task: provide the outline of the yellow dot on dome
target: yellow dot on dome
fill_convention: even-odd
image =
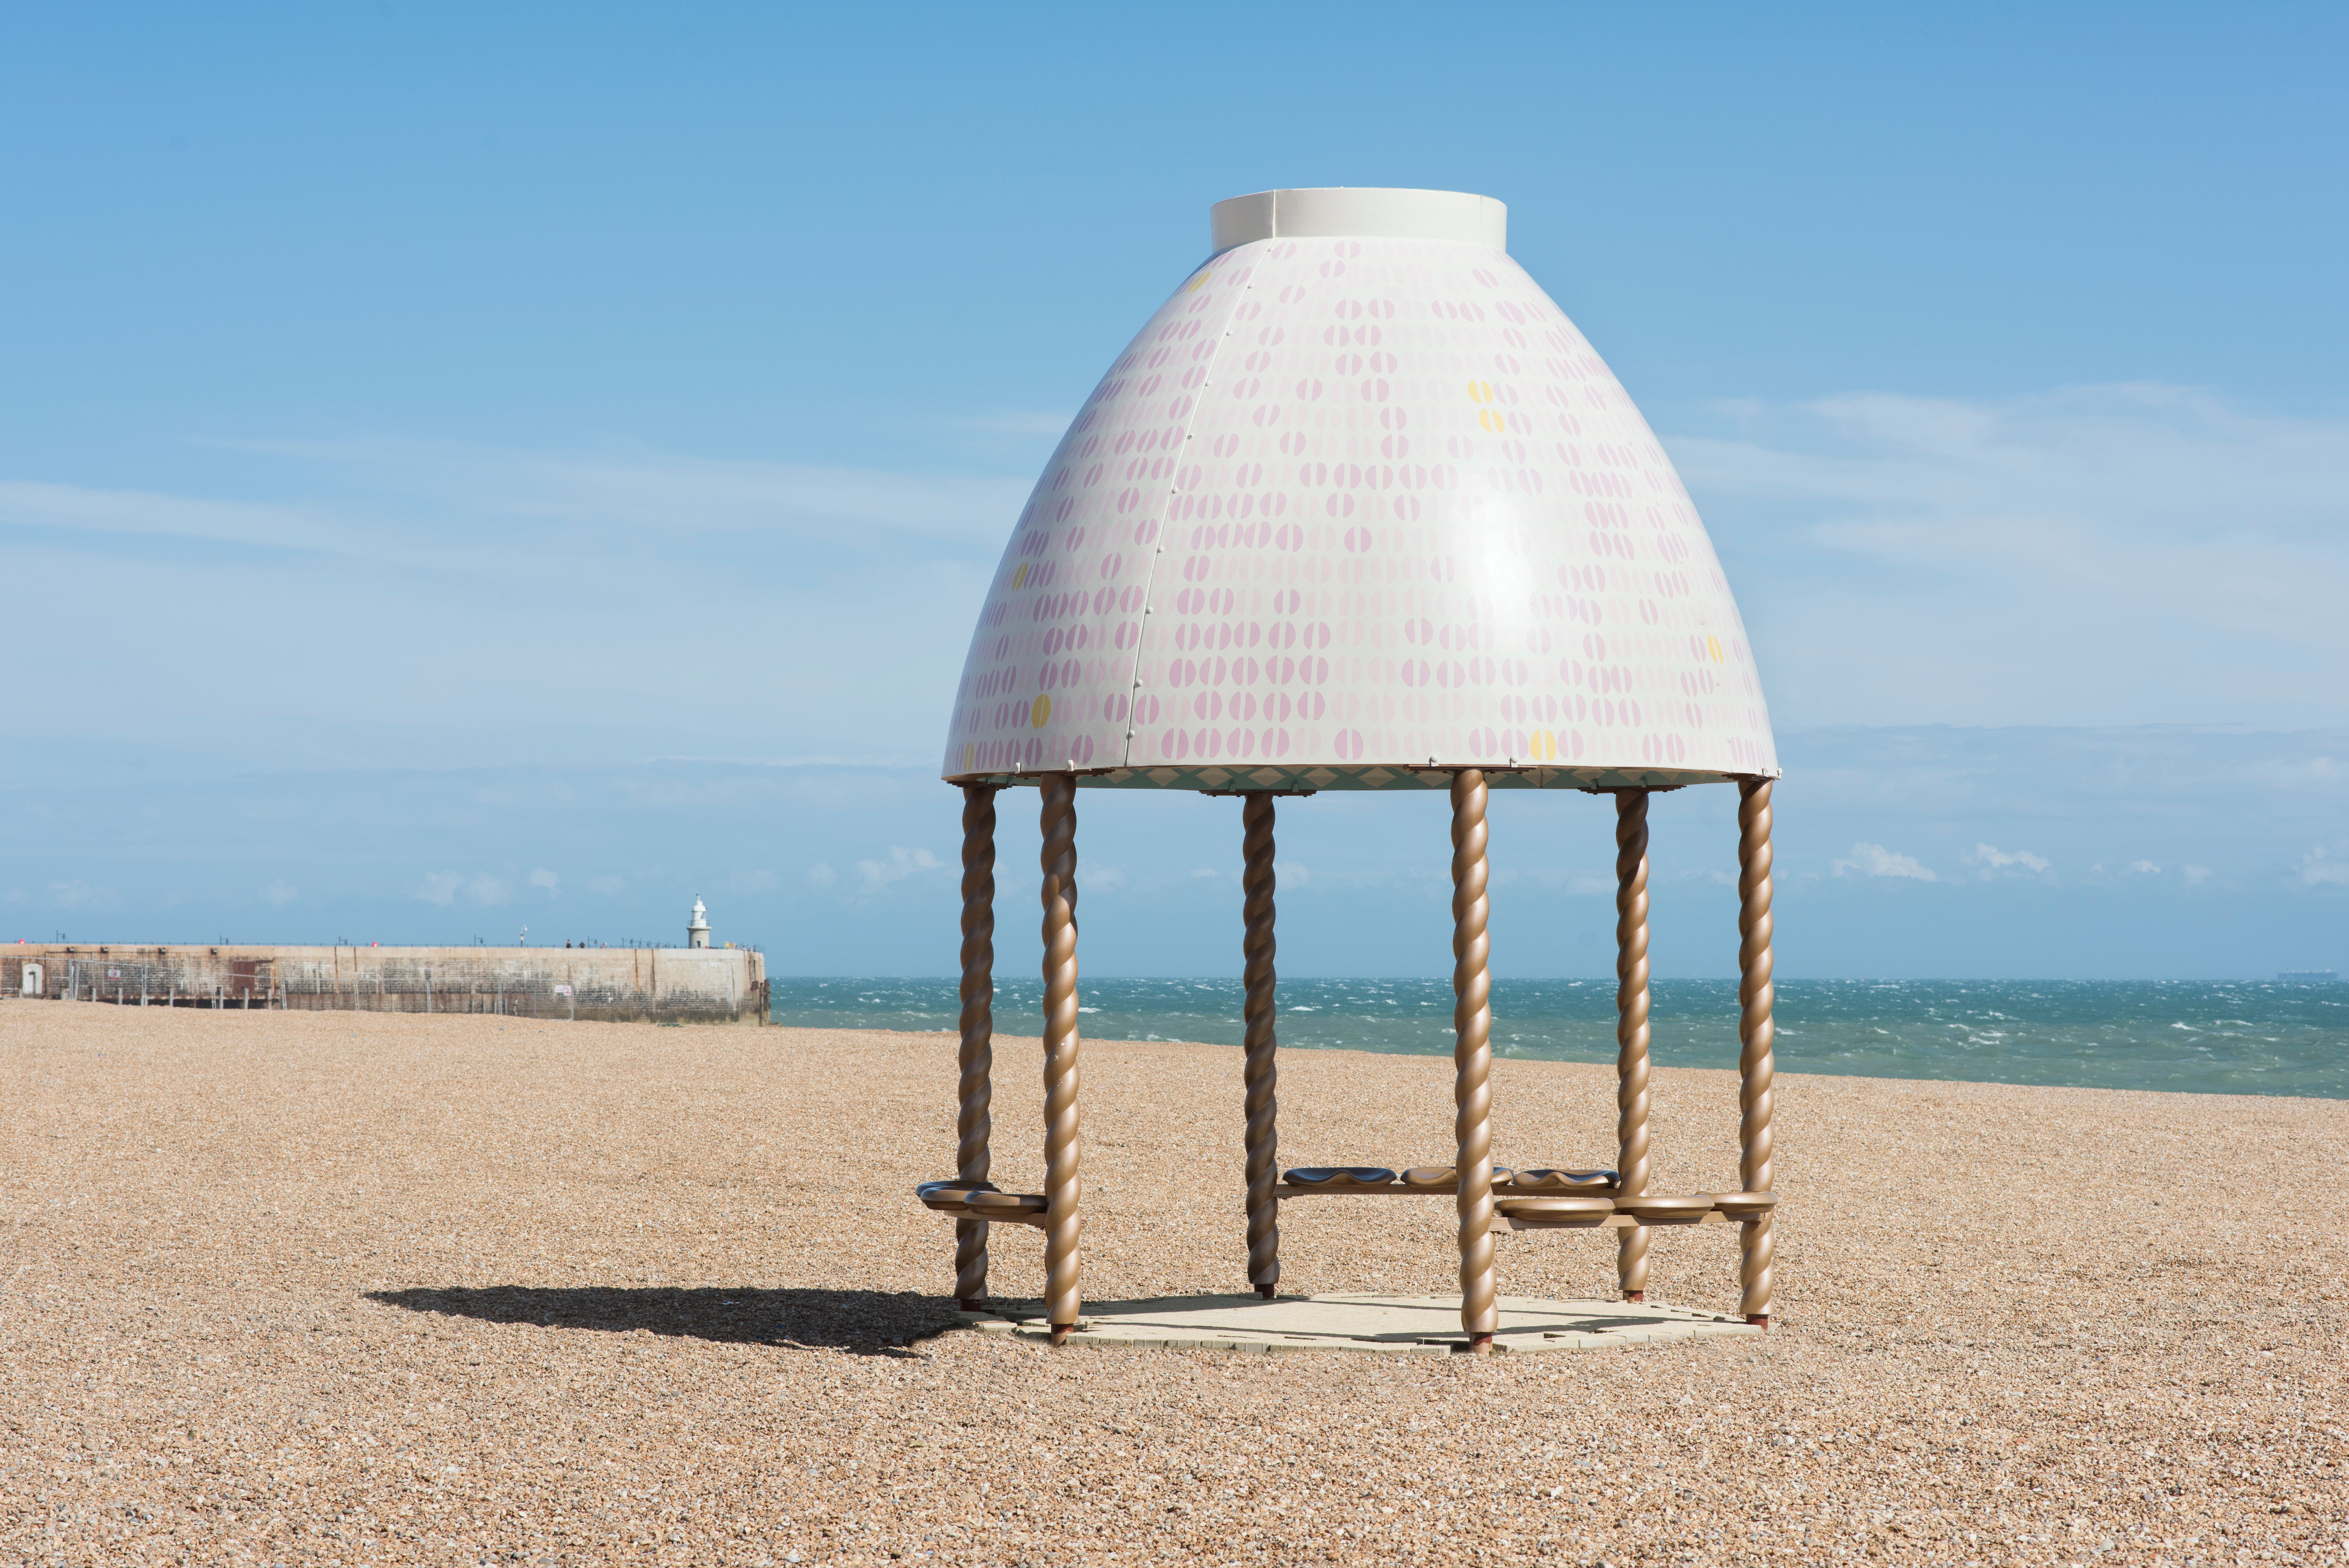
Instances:
[[[1016,570],[1010,587],[1013,590],[1017,590],[1022,587],[1029,569],[1028,563],[1022,563]]]
[[[1722,645],[1715,637],[1709,635],[1705,639],[1708,654],[1713,662],[1722,663],[1724,659],[1724,652]]]
[[[1207,281],[1212,275],[1203,269],[1186,286],[1185,292],[1195,292]]]
[[[1492,389],[1489,384],[1472,380],[1467,387],[1468,396],[1475,401],[1481,403],[1490,402],[1492,396]]]
[[[1557,753],[1554,733],[1546,730],[1536,730],[1530,737],[1530,748],[1533,758],[1537,761],[1553,760]]]
[[[1031,710],[1031,727],[1041,730],[1048,723],[1052,702],[1049,694],[1043,694],[1036,698]]]
[[[1480,425],[1489,432],[1497,433],[1505,433],[1506,427],[1505,418],[1498,410],[1487,409],[1480,411]]]

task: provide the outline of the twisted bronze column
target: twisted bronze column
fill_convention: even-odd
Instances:
[[[1617,794],[1618,957],[1619,1152],[1619,1191],[1626,1196],[1645,1195],[1649,1179],[1650,993],[1648,955],[1648,791],[1627,790]],[[1647,1272],[1648,1228],[1635,1225],[1619,1231],[1618,1279],[1625,1301],[1643,1302]]]
[[[1081,1124],[1079,1107],[1075,814],[1075,774],[1061,772],[1041,775],[1041,833],[1046,1191],[1046,1306],[1053,1345],[1064,1344],[1079,1315]]]
[[[1247,1229],[1249,1280],[1266,1300],[1275,1297],[1279,1275],[1277,1186],[1278,1177],[1275,931],[1275,803],[1268,793],[1247,793],[1244,797],[1244,978]]]
[[[1481,769],[1455,771],[1451,790],[1455,972],[1455,1119],[1458,1234],[1463,1324],[1474,1353],[1490,1353],[1497,1325],[1493,1227],[1490,1072],[1491,1068],[1486,811],[1487,789]]]
[[[990,1173],[991,1031],[996,785],[964,785],[962,879],[958,1144],[957,1180],[968,1183],[984,1182]],[[964,1311],[976,1310],[987,1291],[988,1225],[985,1220],[959,1216],[956,1221],[956,1297]]]
[[[1771,781],[1756,780],[1740,783],[1740,894],[1741,1182],[1748,1192],[1772,1190],[1772,1089],[1774,1071]],[[1741,1241],[1741,1313],[1752,1323],[1767,1328],[1772,1291],[1773,1216],[1767,1213],[1743,1224]]]

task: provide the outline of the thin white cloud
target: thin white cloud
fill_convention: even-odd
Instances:
[[[1073,411],[1005,410],[981,415],[958,416],[946,422],[950,430],[979,437],[1015,440],[1029,442],[1058,441],[1076,419]]]
[[[2044,857],[2026,850],[2005,852],[1987,843],[1978,843],[1967,858],[1978,867],[1978,875],[1986,880],[2002,872],[2014,875],[2044,873],[2052,864]]]
[[[116,898],[115,890],[77,879],[50,883],[49,889],[52,902],[67,909],[78,909],[102,907],[112,903]]]
[[[2138,874],[2159,874],[2162,868],[2159,865],[2147,859],[2137,859],[2130,862],[2127,868],[2129,872]]]
[[[764,870],[752,870],[737,873],[730,877],[728,885],[730,890],[750,893],[767,891],[775,887],[777,879],[771,872]]]
[[[810,887],[819,888],[830,888],[837,883],[837,874],[830,865],[821,862],[810,867],[804,874],[804,879]]]
[[[1668,444],[1723,545],[1779,718],[1800,722],[2097,723],[2234,722],[2300,725],[2349,719],[2349,659],[2331,630],[2349,585],[2349,418],[2303,419],[2253,413],[2192,388],[2135,385],[2080,388],[1990,402],[1858,393],[1790,407],[1725,406],[1728,433],[1673,437]]]
[[[559,896],[561,879],[557,873],[548,868],[539,867],[532,871],[528,877],[528,885],[533,888],[543,889],[552,897]]]
[[[2328,755],[2303,758],[2261,759],[2247,766],[2239,776],[2267,787],[2295,792],[2334,793],[2349,786],[2349,768]]]
[[[321,508],[184,495],[142,490],[108,489],[22,480],[0,480],[0,522],[16,526],[94,535],[136,535],[316,554],[350,530],[332,511]]]
[[[546,451],[449,442],[231,441],[212,443],[232,450],[285,459],[362,480],[372,491],[428,500],[437,509],[566,526],[605,524],[640,535],[685,539],[736,533],[803,533],[840,543],[843,524],[908,537],[993,545],[1007,536],[1032,483],[1031,479],[956,473],[932,474],[681,454],[628,445],[602,451]]]
[[[859,860],[855,867],[862,880],[861,891],[867,894],[877,893],[907,877],[920,873],[944,869],[943,864],[927,849],[891,846],[888,861]]]
[[[281,879],[274,879],[262,889],[262,897],[273,906],[282,907],[297,901],[299,897],[298,889]]]
[[[2210,867],[2195,864],[2188,864],[2182,867],[2184,879],[2189,887],[2198,887],[2210,880],[2215,874]]]
[[[2298,870],[2298,879],[2302,885],[2311,887],[2338,885],[2349,886],[2349,856],[2336,855],[2323,846],[2317,846],[2308,850],[2302,857]]]
[[[600,875],[588,879],[586,886],[591,892],[603,897],[610,897],[622,891],[626,885],[622,878],[607,875]]]
[[[476,906],[488,907],[505,904],[511,900],[512,889],[509,883],[485,873],[463,874],[448,870],[426,875],[413,896],[417,900],[446,908],[460,898]]]
[[[492,679],[515,728],[577,736],[591,723],[609,745],[641,753],[702,750],[709,736],[737,731],[820,737],[810,752],[899,763],[931,755],[995,557],[1016,521],[1030,482],[961,471],[923,474],[705,459],[635,450],[582,454],[397,443],[293,444],[244,442],[234,476],[208,495],[79,486],[0,474],[0,525],[21,532],[21,565],[60,588],[46,600],[18,605],[0,628],[0,655],[74,645],[93,681],[132,680],[199,640],[218,665],[277,670],[280,704],[357,726],[341,682],[349,670],[398,668],[404,678],[378,692],[366,722],[381,761],[398,753],[442,764],[478,757],[477,730],[448,722],[448,692]],[[209,745],[211,720],[193,709],[155,714],[149,742]],[[751,687],[665,679],[685,668],[762,670]],[[268,740],[281,760],[309,752],[304,735]],[[69,712],[53,722],[68,733],[101,721]],[[583,696],[583,670],[603,671],[600,700]],[[857,649],[855,680],[840,679],[840,649]]]
[[[1837,877],[1855,874],[1862,877],[1902,878],[1935,883],[1940,879],[1937,874],[1911,856],[1892,851],[1878,844],[1862,842],[1854,844],[1847,857],[1833,861],[1831,870]]]

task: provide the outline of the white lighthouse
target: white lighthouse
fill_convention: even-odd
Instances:
[[[703,902],[698,897],[691,910],[691,918],[687,933],[688,949],[707,949],[709,945],[709,929]]]

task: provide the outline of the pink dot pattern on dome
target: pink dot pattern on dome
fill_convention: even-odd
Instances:
[[[965,667],[942,772],[951,779],[1065,768],[1366,770],[1475,765],[1651,776],[1776,774],[1766,706],[1733,596],[1685,489],[1630,399],[1567,317],[1504,252],[1455,242],[1369,238],[1263,241],[1220,254],[1185,281],[1116,361],[1071,425],[1022,513],[987,598]]]

